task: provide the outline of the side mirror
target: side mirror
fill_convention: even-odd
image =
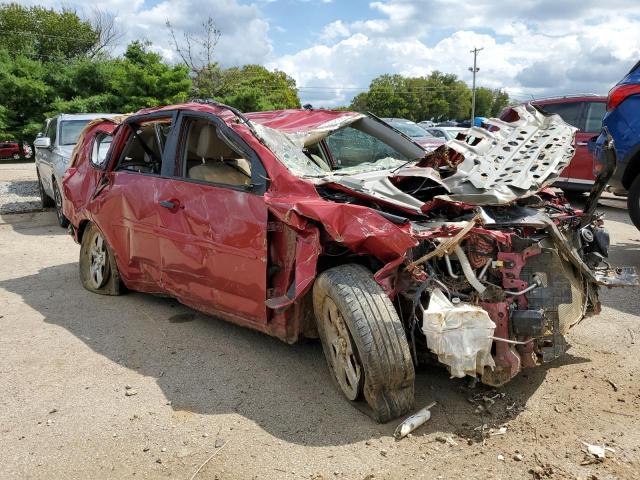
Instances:
[[[49,137],[39,137],[34,140],[34,147],[37,148],[50,148],[51,145],[51,141]]]

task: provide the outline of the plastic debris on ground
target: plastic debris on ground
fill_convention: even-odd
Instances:
[[[398,440],[403,438],[428,421],[431,417],[430,409],[436,405],[436,402],[433,402],[428,405],[414,414],[410,416],[401,423],[399,424],[394,433],[394,437]]]

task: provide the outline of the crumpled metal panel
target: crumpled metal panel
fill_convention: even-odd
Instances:
[[[491,131],[476,127],[469,129],[466,141],[454,140],[447,142],[446,146],[463,155],[464,159],[457,167],[457,172],[443,181],[452,192],[444,199],[478,205],[496,205],[505,204],[534,194],[542,188],[554,182],[559,174],[570,162],[574,154],[573,139],[577,129],[567,124],[557,115],[547,116],[529,105],[512,107],[519,116],[519,120],[507,123],[497,119],[491,119],[486,122],[498,130]]]
[[[280,111],[247,113],[246,117],[255,125],[259,125],[285,133],[288,138],[299,147],[303,147],[315,144],[333,132],[366,116],[355,112],[323,110],[282,110]]]

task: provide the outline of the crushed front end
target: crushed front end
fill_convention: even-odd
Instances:
[[[610,240],[601,215],[594,210],[614,166],[602,170],[583,211],[575,209],[561,197],[544,187],[536,193],[510,197],[514,190],[498,186],[498,190],[482,189],[486,184],[472,184],[462,176],[450,184],[454,193],[427,204],[429,221],[410,221],[410,232],[419,244],[411,250],[397,280],[398,304],[404,316],[415,361],[431,357],[446,365],[453,377],[480,376],[482,383],[494,386],[502,386],[522,370],[555,359],[567,350],[566,332],[585,317],[600,312],[599,287],[633,286],[639,283],[634,267],[614,268],[607,261]],[[532,155],[528,152],[517,152],[519,146],[508,141],[504,143],[517,147],[512,162]],[[555,157],[563,155],[559,128],[555,127],[557,152]],[[459,200],[482,199],[473,205]],[[545,139],[549,136],[545,129],[539,129]],[[529,164],[529,168],[541,173],[535,165]],[[467,162],[472,154],[460,162]]]
[[[598,285],[638,284],[634,270],[614,270],[606,261],[609,238],[598,216],[582,227],[582,214],[552,197],[546,200],[540,199],[536,208],[512,205],[505,207],[477,207],[450,219],[442,219],[434,230],[432,222],[412,222],[412,235],[420,242],[412,251],[396,282],[400,310],[407,312],[408,338],[416,361],[433,356],[448,367],[453,377],[480,375],[483,383],[496,386],[506,383],[521,370],[555,359],[567,350],[564,334],[587,315],[599,312]],[[452,208],[443,208],[450,214]]]
[[[634,268],[617,269],[608,264],[609,237],[595,208],[612,168],[603,169],[584,210],[577,210],[549,188],[573,158],[575,129],[556,115],[547,115],[530,106],[514,107],[516,121],[487,120],[488,128],[472,128],[434,151],[414,156],[415,146],[395,132],[383,130],[373,119],[357,115],[323,124],[311,132],[291,134],[260,128],[262,139],[292,169],[314,183],[317,194],[272,203],[271,210],[290,223],[300,215],[318,227],[318,271],[349,262],[365,265],[392,301],[403,324],[414,363],[436,360],[446,366],[453,377],[480,376],[483,383],[496,386],[506,383],[522,370],[555,359],[567,350],[566,332],[585,317],[600,311],[598,288],[639,284]],[[314,166],[318,144],[325,150],[329,147],[323,139],[348,125],[391,147],[404,158],[386,156],[346,168],[323,171]],[[296,275],[295,285],[309,285],[316,270]],[[285,301],[293,301],[305,291],[299,288]],[[331,152],[340,161],[340,151]],[[303,266],[311,258],[305,253]]]

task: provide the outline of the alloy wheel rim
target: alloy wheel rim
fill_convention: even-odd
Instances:
[[[62,201],[61,196],[57,187],[54,187],[54,197],[56,208],[56,212],[59,219],[61,219],[63,214],[62,213]]]
[[[107,259],[107,254],[105,242],[101,234],[97,233],[92,241],[90,249],[90,276],[94,288],[98,288],[102,287],[106,279]]]
[[[330,356],[331,367],[335,377],[344,393],[350,401],[356,400],[360,392],[362,376],[362,368],[356,355],[352,340],[342,316],[335,303],[329,298],[325,298],[323,316],[326,341]]]

